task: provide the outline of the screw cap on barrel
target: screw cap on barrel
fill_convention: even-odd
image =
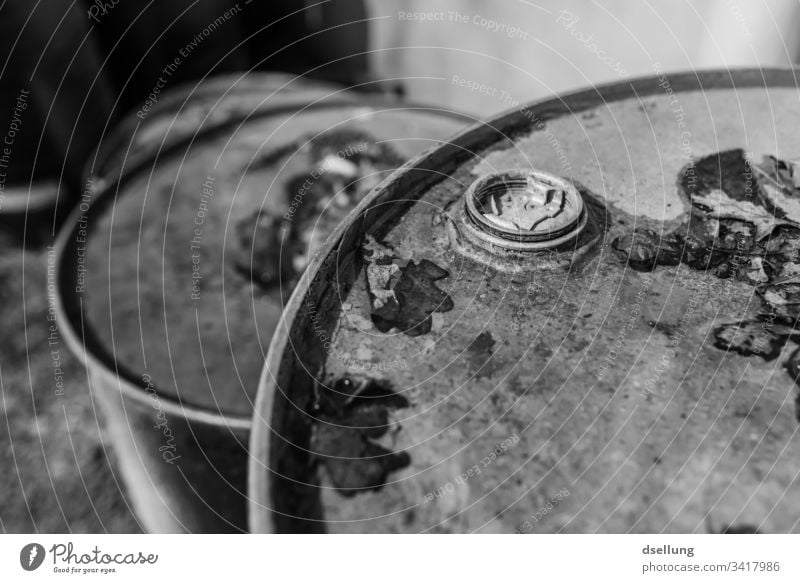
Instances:
[[[544,171],[519,169],[487,174],[474,181],[464,193],[463,203],[464,227],[462,231],[473,243],[485,248],[518,251],[538,251],[557,247],[575,238],[586,225],[587,219],[582,198],[576,188],[570,181]]]

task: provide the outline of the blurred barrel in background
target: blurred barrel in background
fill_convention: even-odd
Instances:
[[[59,242],[59,325],[74,351],[88,364],[94,391],[102,406],[138,516],[150,532],[213,532],[246,530],[246,474],[252,405],[264,356],[285,302],[314,252],[365,193],[410,157],[435,146],[466,123],[465,116],[434,107],[414,106],[379,96],[367,96],[283,76],[256,74],[213,80],[162,95],[153,107],[143,106],[121,124],[90,162],[85,191]]]

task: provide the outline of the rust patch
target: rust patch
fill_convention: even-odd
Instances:
[[[474,371],[477,378],[489,377],[494,373],[497,366],[492,360],[495,350],[495,341],[492,335],[489,331],[484,331],[475,338],[466,349],[467,356],[470,367]]]
[[[408,335],[414,337],[429,333],[433,326],[432,314],[451,311],[454,306],[452,298],[434,283],[449,276],[449,272],[426,258],[416,262],[399,256],[399,253],[368,236],[364,246],[364,254],[367,265],[365,269],[368,289],[371,297],[371,320],[378,330],[385,333],[395,328]]]
[[[685,167],[681,172],[680,183],[684,191],[688,195],[693,206],[698,207],[705,212],[712,212],[704,197],[718,190],[723,192],[730,201],[745,202],[767,208],[766,202],[759,189],[758,182],[750,163],[742,149],[735,149],[721,152],[696,160]]]
[[[774,360],[779,354],[789,338],[789,334],[779,334],[766,322],[753,320],[736,323],[725,324],[714,329],[715,342],[714,346],[721,349],[734,351],[744,356],[760,356],[766,361]]]
[[[234,254],[234,264],[237,271],[262,287],[270,287],[282,282],[291,286],[307,265],[308,261],[321,246],[333,230],[374,186],[385,176],[386,172],[402,165],[403,159],[386,143],[377,144],[371,135],[357,130],[345,129],[325,133],[320,136],[305,136],[271,154],[252,168],[276,164],[282,159],[295,153],[308,158],[308,170],[291,176],[286,182],[283,195],[290,209],[282,216],[267,215],[258,211],[237,223],[238,246]]]
[[[765,258],[769,254],[764,247],[757,244],[755,239],[756,227],[751,223],[737,219],[708,219],[692,215],[689,225],[678,231],[660,234],[650,229],[638,228],[632,232],[616,238],[611,246],[632,269],[642,272],[652,271],[658,266],[675,266],[682,263],[695,270],[709,272],[722,279],[732,278],[753,283],[761,283],[769,280],[766,271],[769,266]]]
[[[720,278],[732,277],[753,283],[767,283],[771,274],[799,275],[798,252],[800,248],[800,231],[797,224],[784,218],[790,214],[779,205],[796,204],[800,211],[800,200],[795,182],[800,181],[800,175],[794,176],[794,167],[773,157],[767,157],[762,166],[752,166],[741,149],[736,149],[706,157],[690,164],[681,171],[679,182],[681,189],[692,205],[688,225],[672,232],[660,234],[648,229],[639,229],[617,238],[612,244],[634,270],[650,271],[659,265],[670,266],[682,263],[696,270],[712,271]]]
[[[233,260],[236,271],[260,286],[268,287],[293,278],[294,274],[287,245],[288,230],[281,219],[258,211],[240,220],[236,225],[237,246],[233,253]]]
[[[621,254],[631,268],[637,271],[653,271],[657,265],[673,266],[680,264],[680,240],[672,233],[662,235],[649,229],[639,228],[628,234],[623,235],[615,239],[612,243],[612,247]]]
[[[679,185],[692,204],[688,225],[672,232],[658,233],[649,229],[638,229],[616,238],[611,247],[636,271],[652,271],[658,266],[673,266],[682,263],[693,269],[710,273],[720,278],[733,278],[753,285],[761,299],[762,307],[756,319],[724,324],[714,329],[715,347],[745,356],[759,356],[768,362],[777,358],[788,340],[799,341],[794,328],[800,321],[800,225],[785,217],[800,218],[800,173],[795,165],[768,155],[760,166],[751,165],[741,149],[718,153],[691,163],[680,172]],[[796,350],[785,366],[791,377],[799,385],[800,359]],[[800,420],[800,401],[798,401],[798,420]]]
[[[800,319],[800,283],[788,282],[778,284],[765,286],[758,291],[766,307],[770,308],[770,315],[780,322],[790,326],[795,326]]]
[[[800,170],[795,162],[784,161],[773,156],[765,156],[761,164],[753,166],[764,196],[770,204],[784,212],[787,217],[796,220],[800,219]]]
[[[349,377],[337,380],[331,388],[318,387],[312,409],[317,421],[312,431],[311,446],[316,461],[324,467],[335,489],[344,496],[350,497],[367,490],[378,490],[385,484],[389,473],[410,465],[410,458],[407,453],[392,451],[372,441],[385,435],[392,425],[388,416],[391,410],[408,407],[409,403],[405,397],[394,392],[381,382],[371,379],[356,380]]]

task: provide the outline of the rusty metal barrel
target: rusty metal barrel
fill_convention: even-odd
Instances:
[[[656,69],[655,76],[587,89],[531,104],[470,128],[402,169],[369,196],[334,233],[295,290],[273,339],[262,375],[251,438],[250,521],[255,532],[424,532],[587,533],[800,532],[800,404],[797,385],[800,381],[800,133],[800,94],[795,70],[751,70],[669,74]]]
[[[436,108],[413,106],[380,96],[366,96],[320,85],[291,88],[292,81],[262,74],[214,80],[162,96],[126,119],[93,158],[81,201],[59,239],[58,294],[59,325],[71,347],[86,364],[93,392],[100,403],[130,496],[144,527],[151,532],[233,532],[246,530],[248,437],[261,363],[282,308],[309,257],[344,216],[375,185],[405,161],[464,126],[465,117]]]

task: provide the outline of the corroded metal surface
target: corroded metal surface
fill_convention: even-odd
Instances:
[[[364,203],[334,237],[291,300],[280,335],[274,338],[262,380],[251,447],[251,522],[254,529],[403,532],[643,532],[800,531],[800,440],[796,402],[800,245],[799,191],[792,160],[800,156],[800,104],[793,71],[664,76],[587,91],[534,105],[467,132],[406,171]],[[573,181],[589,211],[593,235],[544,252],[476,254],[461,242],[452,210],[475,179],[492,172],[543,170]]]

